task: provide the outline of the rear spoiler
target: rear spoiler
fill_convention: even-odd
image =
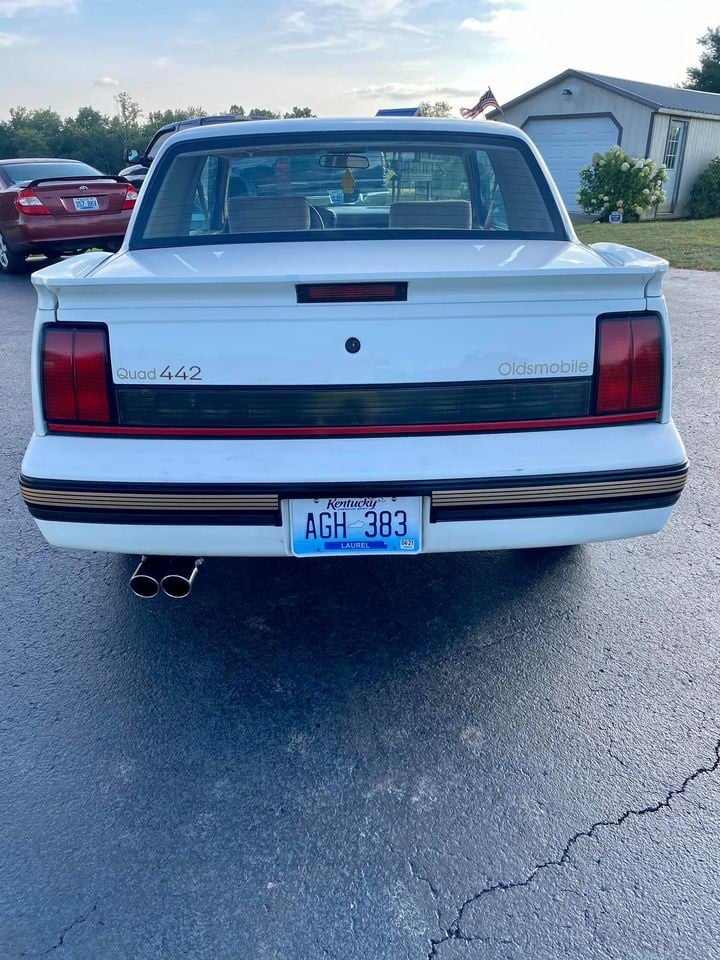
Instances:
[[[44,183],[83,182],[112,180],[121,183],[127,183],[131,185],[129,180],[123,176],[107,175],[102,175],[94,176],[59,177],[52,177],[35,179],[26,184],[26,188],[32,188]]]

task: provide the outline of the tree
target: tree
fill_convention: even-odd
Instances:
[[[710,28],[698,41],[702,48],[699,67],[692,67],[687,70],[687,80],[685,84],[686,88],[708,92],[720,93],[720,27]]]
[[[294,106],[290,112],[285,112],[283,115],[284,118],[311,118],[316,116],[309,107],[302,107]]]
[[[419,111],[419,115],[427,117],[450,118],[454,114],[451,105],[446,101],[440,100],[434,102],[424,101],[420,104]]]
[[[208,112],[201,106],[191,106],[184,108],[169,109],[164,111],[153,111],[148,114],[144,126],[144,133],[151,137],[153,132],[164,125],[190,119],[206,116]]]
[[[92,107],[81,107],[74,118],[66,118],[63,123],[61,155],[81,160],[105,172],[115,173],[117,169],[116,158],[121,155],[123,147],[123,137],[118,118],[109,118]]]
[[[114,98],[117,109],[113,115],[107,115],[89,106],[81,107],[75,116],[63,118],[51,109],[30,109],[21,106],[11,107],[7,121],[0,121],[0,157],[27,157],[50,156],[81,160],[105,173],[115,174],[124,166],[123,153],[126,148],[133,147],[142,150],[159,127],[171,122],[207,115],[204,106],[194,105],[161,111],[152,111],[143,119],[142,107],[124,90]],[[310,108],[296,106],[283,114],[260,108],[254,108],[248,113],[255,117],[308,117],[314,115]],[[230,109],[233,114],[246,115],[242,106],[233,103]]]
[[[126,127],[138,123],[142,113],[139,103],[126,91],[122,91],[113,97],[117,107],[118,114],[122,123]]]
[[[119,126],[122,132],[123,148],[131,146],[138,140],[140,133],[139,121],[142,114],[140,106],[126,91],[122,91],[113,98],[117,106]]]
[[[50,109],[29,110],[23,107],[10,108],[10,118],[5,126],[7,135],[12,145],[12,152],[17,156],[33,157],[58,155],[62,148],[63,121],[59,115]]]
[[[279,119],[282,115],[267,109],[253,107],[255,108],[251,108],[248,115],[251,117],[273,119]]]
[[[245,112],[244,108],[240,105],[232,104],[229,108],[228,112],[233,115],[240,116],[245,116]]]

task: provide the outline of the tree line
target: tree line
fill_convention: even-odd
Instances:
[[[144,114],[139,104],[129,94],[122,92],[115,97],[116,111],[113,115],[104,114],[92,107],[82,106],[74,116],[64,118],[53,109],[29,109],[21,106],[10,108],[8,121],[0,122],[0,158],[27,157],[60,157],[84,161],[105,173],[115,174],[124,166],[123,155],[126,148],[133,147],[142,151],[156,130],[166,124],[180,120],[204,116],[209,114],[202,105],[191,105],[184,108],[155,111]],[[283,113],[256,107],[246,110],[240,105],[232,104],[226,112],[242,116],[278,118],[311,117],[315,115],[309,107],[295,107]]]
[[[157,129],[169,123],[208,115],[208,111],[201,105],[191,105],[184,108],[154,111],[144,114],[138,102],[124,91],[114,97],[116,112],[109,116],[89,106],[80,107],[75,116],[64,118],[52,109],[30,109],[20,106],[10,108],[8,121],[0,122],[0,158],[27,157],[60,157],[84,161],[104,173],[116,174],[124,165],[123,156],[125,150],[130,147],[143,150]],[[261,118],[303,118],[317,116],[310,107],[294,106],[290,111],[280,112],[258,107],[248,108],[232,103],[226,112],[234,115]],[[452,111],[448,103],[440,101],[434,103],[424,102],[420,110],[424,115],[450,116]]]

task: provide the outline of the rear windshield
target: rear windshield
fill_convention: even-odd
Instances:
[[[130,246],[189,245],[227,241],[350,239],[394,237],[472,236],[510,238],[567,239],[559,213],[536,161],[525,144],[513,138],[472,136],[464,142],[438,140],[414,142],[405,137],[287,144],[262,142],[253,147],[246,137],[205,142],[200,150],[195,140],[180,144],[164,156],[140,210]]]
[[[14,183],[29,182],[33,180],[70,177],[84,177],[101,175],[99,171],[84,163],[77,161],[50,161],[30,163],[26,162],[3,164],[2,169],[8,179]]]

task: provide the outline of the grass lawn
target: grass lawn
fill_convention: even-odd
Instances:
[[[631,246],[667,259],[673,267],[707,270],[720,270],[720,219],[651,221],[623,224],[592,223],[576,225],[576,231],[580,239],[586,243],[609,241]]]

